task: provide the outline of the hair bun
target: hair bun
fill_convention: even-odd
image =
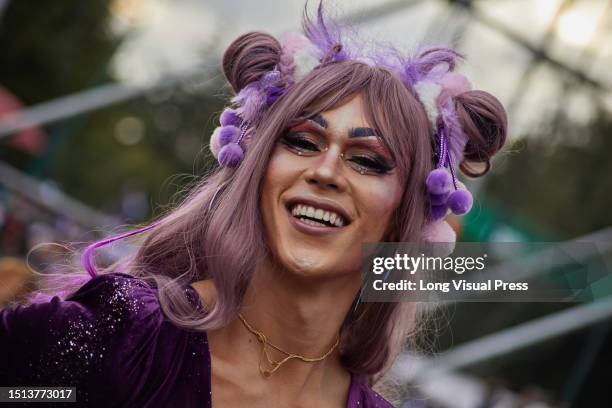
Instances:
[[[250,83],[260,79],[263,74],[273,69],[280,62],[281,47],[280,42],[270,35],[259,32],[250,32],[239,37],[231,43],[224,54],[222,62],[224,73],[233,90],[237,93]]]
[[[504,108],[497,98],[487,92],[475,90],[461,93],[455,97],[456,111],[463,130],[468,140],[464,152],[464,158],[460,165],[462,172],[469,176],[476,177],[481,176],[489,171],[491,158],[503,147],[507,136],[507,116]],[[473,165],[478,163],[484,163],[486,167],[482,170],[477,166]]]

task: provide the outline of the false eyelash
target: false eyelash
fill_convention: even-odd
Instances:
[[[351,159],[356,164],[361,167],[366,167],[379,174],[385,174],[389,173],[392,167],[382,160],[376,158],[372,158],[364,156],[357,156]],[[354,160],[356,159],[361,161],[361,162]]]
[[[302,136],[297,132],[288,132],[283,136],[282,141],[283,143],[290,148],[305,151],[315,152],[320,150],[318,145],[313,141],[308,138]]]

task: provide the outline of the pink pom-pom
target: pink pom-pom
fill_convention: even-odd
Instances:
[[[447,201],[447,205],[455,215],[462,215],[466,213],[471,209],[473,202],[473,198],[471,193],[467,190],[460,189],[451,193]]]
[[[242,149],[238,144],[234,143],[229,143],[221,148],[219,152],[218,159],[219,163],[223,166],[234,167],[238,165],[242,160],[244,156],[244,153]]]
[[[443,220],[430,222],[425,224],[423,231],[423,240],[427,242],[455,242],[456,238],[456,233],[452,228],[447,222]]]
[[[214,157],[217,158],[218,156],[219,150],[220,150],[222,146],[219,142],[219,135],[222,128],[223,127],[217,127],[211,136],[210,140],[209,147]]]
[[[438,168],[430,172],[426,180],[427,191],[431,194],[441,195],[449,193],[452,187],[452,179],[450,174],[446,170],[442,168]]]
[[[448,211],[448,207],[445,203],[441,205],[431,205],[429,208],[429,219],[432,220],[437,220],[441,219],[445,217]]]
[[[422,235],[424,241],[433,244],[430,249],[432,256],[445,257],[450,255],[454,251],[456,239],[456,233],[446,221],[440,220],[441,221],[436,221],[425,224]]]
[[[219,145],[224,146],[230,143],[237,141],[240,134],[240,129],[234,126],[222,126],[218,136]]]
[[[242,121],[235,110],[230,108],[226,108],[222,113],[220,117],[220,124],[223,126],[234,126],[239,127]]]
[[[447,74],[440,80],[439,84],[441,85],[442,89],[437,99],[438,106],[443,106],[450,97],[454,97],[464,92],[471,90],[472,86],[468,79],[464,75],[457,73],[452,72]]]
[[[283,54],[288,55],[293,55],[298,51],[311,45],[310,40],[304,35],[298,32],[289,32],[284,34],[281,38],[282,50]]]

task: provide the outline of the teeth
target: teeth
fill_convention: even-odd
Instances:
[[[316,221],[305,218],[300,218],[301,221],[309,225],[318,226],[325,226],[327,225]]]
[[[316,209],[314,216],[314,218],[321,220],[323,219],[323,217],[324,211],[321,209]]]
[[[310,225],[326,226],[328,225],[311,219],[315,219],[327,222],[337,227],[342,227],[345,223],[343,218],[338,214],[332,211],[329,211],[314,207],[300,204],[296,204],[291,210],[291,214],[296,217],[301,219],[304,222]],[[309,218],[302,218],[307,217]]]

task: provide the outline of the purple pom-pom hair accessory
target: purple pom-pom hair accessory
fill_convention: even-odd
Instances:
[[[223,166],[234,167],[238,165],[242,160],[244,156],[244,152],[242,148],[236,143],[229,143],[221,148],[219,152],[218,158],[218,162]]]
[[[242,121],[242,120],[238,115],[235,109],[227,108],[225,108],[220,117],[220,124],[223,126],[230,126],[230,125],[234,126],[239,127]]]
[[[454,160],[448,145],[446,130],[443,122],[438,131],[439,143],[439,158],[435,169],[431,171],[426,180],[426,185],[429,201],[429,211],[428,215],[430,220],[439,220],[445,217],[449,208],[454,215],[462,215],[467,213],[471,209],[473,202],[473,198],[470,192],[466,189],[460,189],[455,170]],[[450,192],[453,186],[455,191]]]
[[[218,158],[219,151],[226,145],[229,143],[238,141],[241,133],[240,129],[233,125],[224,125],[216,128],[211,137],[210,143],[210,147],[211,151],[216,158]]]
[[[447,201],[448,206],[454,214],[458,215],[462,215],[466,213],[471,209],[473,202],[473,198],[471,194],[468,190],[458,189],[450,194]]]
[[[211,150],[221,166],[234,167],[238,166],[242,161],[244,157],[244,151],[240,144],[249,128],[248,122],[243,122],[240,129],[232,125],[218,127],[212,135],[210,144]]]
[[[439,205],[431,205],[429,209],[429,211],[430,219],[434,220],[438,220],[442,219],[447,215],[449,208],[446,204],[441,204]]]
[[[220,127],[216,128],[211,137],[210,144],[210,150],[221,166],[236,167],[241,163],[244,157],[244,150],[241,144],[253,123],[257,123],[260,119],[263,112],[278,100],[285,93],[285,88],[281,86],[281,74],[276,66],[272,71],[265,73],[259,80],[249,84],[233,98],[232,102],[236,105],[236,109],[226,108],[220,116]]]
[[[450,194],[452,186],[453,181],[450,175],[444,168],[440,167],[430,172],[426,180],[426,185],[429,193],[438,197],[443,196],[441,197],[445,198]]]

